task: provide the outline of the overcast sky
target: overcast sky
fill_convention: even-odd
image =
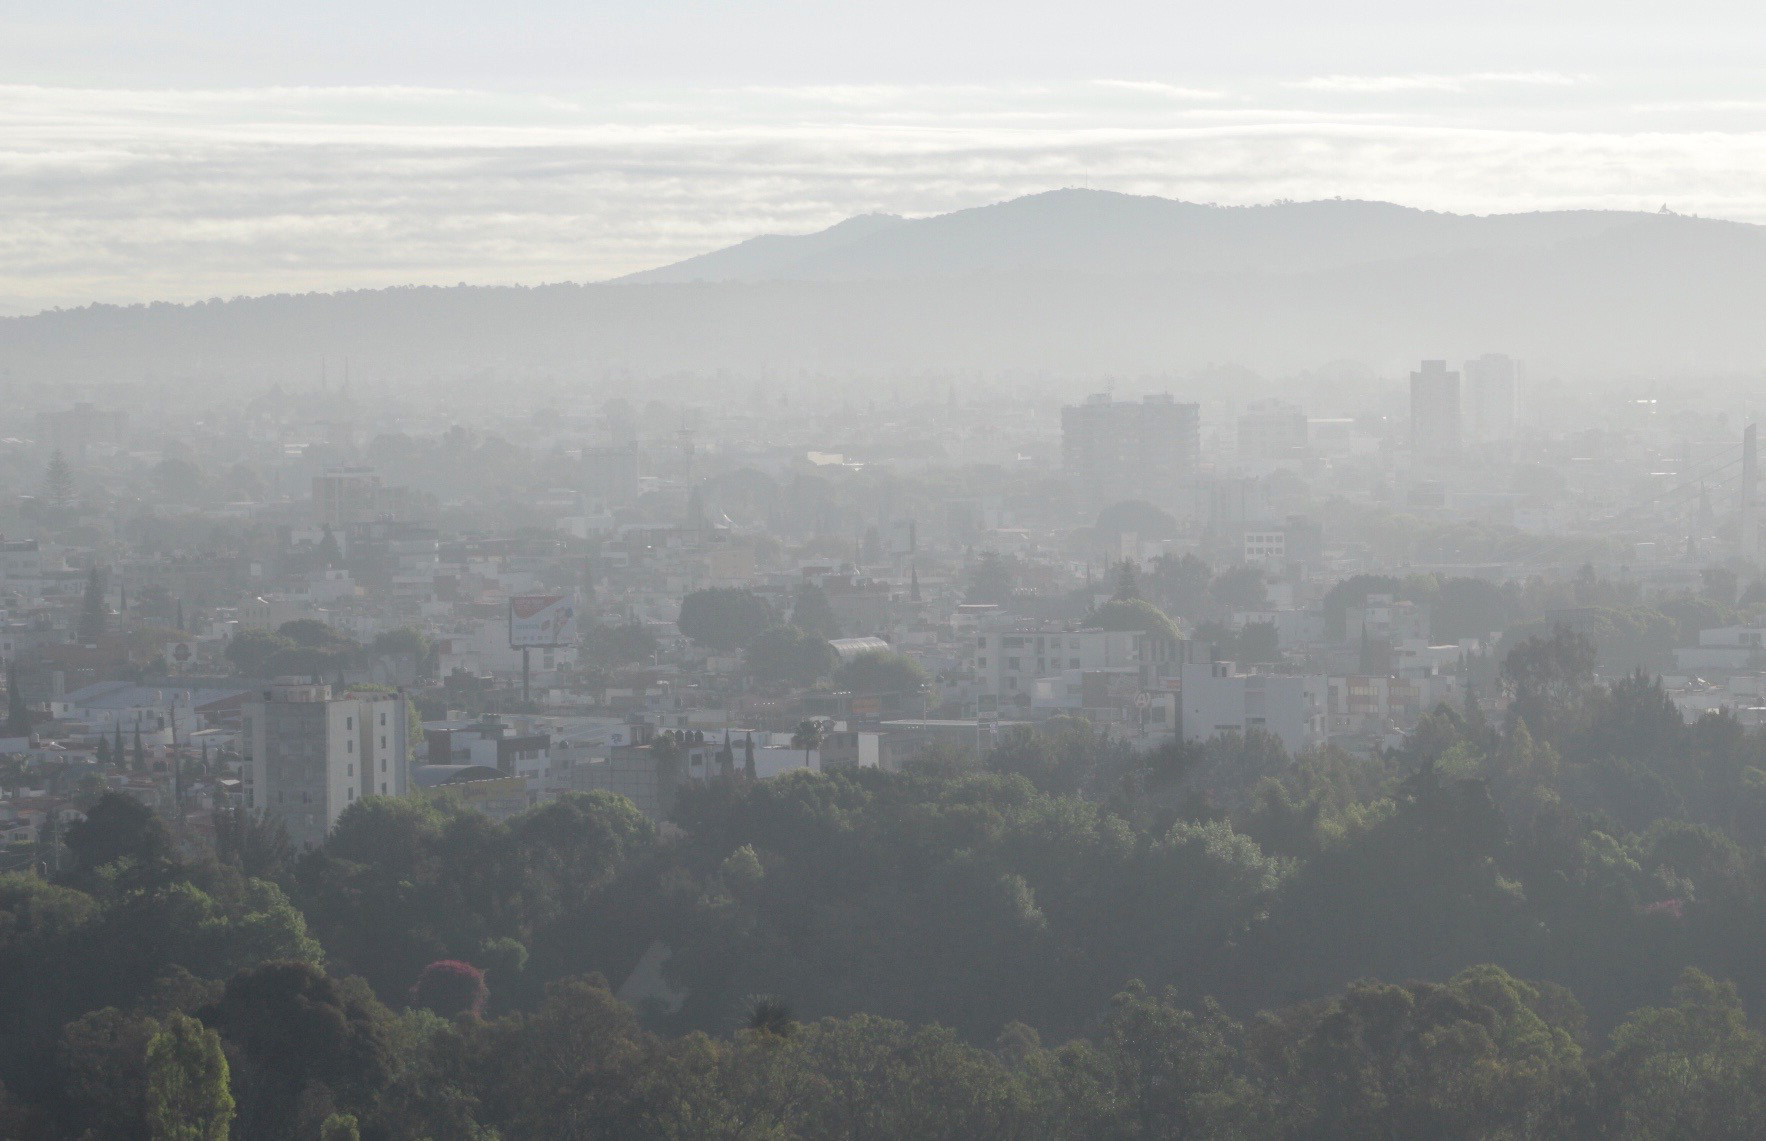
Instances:
[[[672,261],[764,232],[807,232],[867,210],[923,215],[1057,187],[1081,185],[1231,204],[1342,195],[1476,213],[1576,206],[1683,211],[1766,223],[1766,90],[1755,58],[1766,39],[1766,7],[1727,4],[1539,3],[1049,3],[960,0],[833,3],[810,0],[640,0],[555,2],[117,2],[0,0],[0,313],[82,304],[428,283],[593,280]]]

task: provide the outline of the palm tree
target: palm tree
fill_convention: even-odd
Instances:
[[[822,730],[820,724],[813,720],[805,720],[798,725],[792,737],[792,747],[804,749],[805,755],[805,768],[810,767],[809,753],[818,748],[822,742]]]
[[[792,1008],[784,999],[771,995],[760,995],[750,997],[746,1014],[747,1029],[783,1038],[791,1035],[796,1029]]]

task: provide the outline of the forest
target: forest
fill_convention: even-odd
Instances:
[[[1136,753],[1076,718],[1009,733],[983,758],[932,753],[908,771],[803,772],[757,783],[737,773],[686,797],[664,826],[605,792],[560,798],[501,822],[451,803],[367,798],[349,809],[321,849],[298,852],[260,818],[224,814],[211,846],[178,845],[151,811],[116,793],[99,797],[66,833],[67,868],[0,879],[0,1136],[11,1138],[1254,1137],[1750,1137],[1766,1129],[1766,1038],[1747,1016],[1766,994],[1766,737],[1722,713],[1688,724],[1649,675],[1597,682],[1594,644],[1561,627],[1518,643],[1499,665],[1508,714],[1496,723],[1476,701],[1430,713],[1402,749],[1362,758],[1330,749],[1293,758],[1261,734]]]

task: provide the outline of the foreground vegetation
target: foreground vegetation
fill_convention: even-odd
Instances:
[[[219,1137],[489,1137],[1755,1136],[1766,1117],[1766,1043],[1745,1015],[1766,989],[1766,738],[1716,714],[1688,726],[1649,678],[1595,685],[1592,647],[1563,631],[1520,644],[1502,664],[1511,719],[1489,725],[1475,707],[1432,713],[1400,752],[1362,760],[1331,751],[1291,760],[1267,737],[1136,754],[1074,720],[1007,737],[985,760],[935,755],[911,773],[795,774],[759,784],[736,776],[685,799],[668,833],[605,793],[564,798],[502,823],[444,804],[369,799],[351,808],[322,850],[298,854],[260,820],[224,817],[212,852],[181,851],[146,809],[108,795],[65,837],[72,868],[56,879],[0,877],[0,1137]],[[610,992],[649,954],[666,982],[623,1003]]]

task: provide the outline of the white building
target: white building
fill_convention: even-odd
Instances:
[[[1676,668],[1679,673],[1722,672],[1766,669],[1766,629],[1746,626],[1730,626],[1699,631],[1697,646],[1675,648]]]
[[[1181,667],[1182,686],[1183,732],[1185,741],[1200,742],[1228,733],[1243,734],[1255,728],[1278,737],[1291,755],[1325,743],[1324,681],[1322,677],[1244,672],[1231,662],[1184,663]]]
[[[973,636],[973,667],[980,680],[977,693],[998,703],[983,702],[984,709],[1027,704],[1035,692],[1037,679],[1054,677],[1069,671],[1093,671],[1143,665],[1143,644],[1148,636],[1140,632],[1093,629],[1072,630],[1046,626],[979,630]]]
[[[364,795],[404,796],[408,790],[408,715],[405,697],[384,693],[349,693],[333,698],[330,687],[280,679],[243,708],[241,737],[244,749],[245,803],[280,821],[295,844],[319,844],[345,809]]]

